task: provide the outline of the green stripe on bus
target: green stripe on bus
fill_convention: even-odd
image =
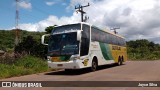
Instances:
[[[100,45],[101,50],[104,58],[106,59],[104,60],[113,60],[113,59],[109,45],[104,43],[99,43]]]
[[[71,55],[67,55],[69,56],[60,56],[60,60],[63,61],[68,61],[70,59]]]

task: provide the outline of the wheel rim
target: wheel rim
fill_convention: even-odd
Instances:
[[[121,65],[121,61],[119,59],[118,64],[119,65]]]
[[[92,63],[92,70],[95,71],[97,67],[96,62],[94,60]]]
[[[119,56],[118,63],[118,65],[122,65],[122,60]]]
[[[122,59],[120,64],[123,65],[123,62]]]

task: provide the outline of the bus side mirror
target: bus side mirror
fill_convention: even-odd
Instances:
[[[50,34],[46,34],[42,36],[41,39],[41,43],[44,45],[49,45],[44,42],[45,41],[45,37],[48,36],[50,36]]]
[[[81,39],[81,31],[77,31],[77,41],[80,41]]]

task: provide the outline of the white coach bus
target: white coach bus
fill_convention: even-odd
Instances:
[[[71,24],[60,26],[55,27],[52,31],[51,34],[47,34],[43,35],[41,41],[43,45],[48,45],[48,52],[47,56],[48,62],[48,66],[51,68],[62,68],[66,70],[73,69],[79,69],[84,68],[91,67],[91,70],[94,71],[97,69],[97,66],[109,64],[116,63],[119,65],[120,65],[125,61],[127,60],[127,56],[125,39],[123,37],[113,33],[109,31],[103,30],[100,29],[87,23],[77,23],[75,24]],[[50,36],[49,42],[48,44],[44,43],[45,37],[46,36]]]

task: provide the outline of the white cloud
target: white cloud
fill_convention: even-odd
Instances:
[[[80,4],[87,5],[89,1],[90,2],[90,6],[84,9],[87,13],[87,14],[90,18],[88,22],[97,26],[105,27],[109,27],[107,28],[118,26],[116,27],[121,27],[121,29],[117,30],[119,34],[123,35],[127,40],[140,39],[147,39],[152,40],[156,42],[160,42],[160,39],[158,39],[160,35],[160,18],[159,20],[160,12],[160,0],[114,0],[71,0],[69,6],[66,8],[74,10],[75,5]],[[51,25],[55,25],[55,24],[59,25],[77,22],[80,21],[80,14],[78,14],[74,12],[72,16],[68,17],[63,17],[59,18],[55,16],[50,16],[46,19],[34,24],[30,24],[32,28],[29,29],[31,30],[40,31],[44,31],[44,28]]]
[[[32,4],[28,2],[24,1],[21,1],[18,3],[19,7],[26,9],[32,9]]]
[[[33,31],[37,31],[37,25],[32,23],[27,23],[29,24],[20,24],[19,27],[20,28],[22,29],[23,27],[23,30]]]
[[[56,3],[52,1],[53,2],[46,2],[47,5],[50,6],[54,5]]]
[[[80,17],[77,13],[73,13],[73,16],[69,17],[62,16],[64,17],[59,18],[55,16],[51,15],[46,19],[41,21],[37,23],[22,24],[19,25],[20,29],[31,31],[44,31],[46,27],[56,25],[60,25],[69,24],[70,22],[70,24],[75,22],[76,23],[77,21],[77,24],[80,19],[79,17]]]
[[[119,27],[120,25],[121,29],[117,30],[121,35],[125,36],[127,40],[138,39],[146,39],[153,40],[153,38],[158,37],[160,32],[160,28],[159,23],[160,23],[160,19],[158,19],[160,15],[160,6],[160,0],[123,0],[123,2],[120,0],[105,0],[95,3],[88,8],[88,10],[86,7],[86,10],[91,19],[88,21],[96,25],[101,25],[111,27],[115,27],[115,26]]]

